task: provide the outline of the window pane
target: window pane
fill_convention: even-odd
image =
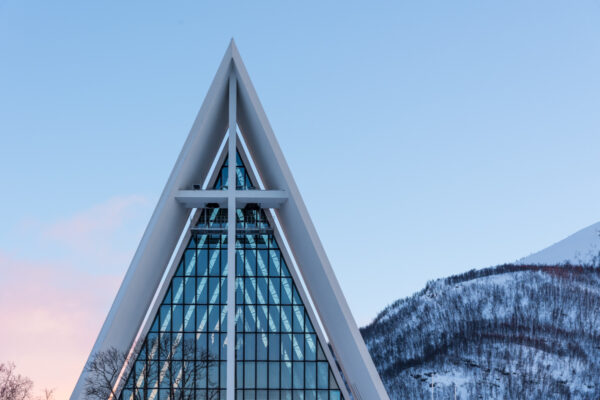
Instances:
[[[291,278],[282,278],[281,281],[281,285],[282,287],[281,292],[282,298],[281,300],[281,304],[291,304],[292,302],[292,282]]]
[[[255,386],[255,367],[256,367],[254,362],[245,362],[244,365],[244,387],[247,388],[254,388]]]
[[[257,377],[257,388],[259,388],[263,389],[267,388],[267,375],[268,371],[266,362],[258,362],[257,365],[256,375]]]

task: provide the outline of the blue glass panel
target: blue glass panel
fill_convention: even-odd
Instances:
[[[250,361],[252,362],[245,362],[244,365],[244,386],[247,388],[254,388],[255,386],[255,362]]]
[[[188,276],[192,276],[196,275],[196,250],[194,249],[189,249],[185,251],[185,275]]]
[[[182,304],[183,302],[183,278],[178,277],[174,277],[173,279],[172,288],[172,297],[173,295],[172,302],[174,304]]]
[[[221,304],[226,304],[227,302],[227,283],[226,278],[222,277],[220,279],[220,288],[221,298],[220,300]]]
[[[291,334],[281,334],[281,359],[283,360],[290,361],[292,358],[292,338]]]
[[[305,332],[312,333],[314,333],[315,332],[311,322],[307,315],[305,315]]]
[[[207,249],[201,249],[196,252],[198,252],[197,259],[197,272],[198,276],[204,276],[208,275],[208,253],[209,253]]]
[[[292,282],[291,278],[282,278],[281,281],[281,304],[291,304],[292,302]]]
[[[247,304],[256,304],[256,278],[245,278],[244,281],[245,287],[244,303]]]
[[[236,360],[243,360],[244,358],[245,349],[244,342],[244,335],[242,334],[236,334]]]
[[[244,328],[244,316],[243,307],[236,307],[236,332],[242,332]]]
[[[256,330],[259,332],[268,332],[269,329],[268,324],[268,306],[261,305],[257,305],[257,323]]]
[[[208,280],[208,292],[209,304],[218,304],[220,300],[220,295],[219,291],[220,287],[220,278],[216,277],[210,277]]]
[[[237,361],[236,364],[236,387],[241,389],[244,385],[243,380],[244,376],[243,369],[243,362]],[[239,398],[240,395],[243,395],[243,392],[239,391],[237,393]]]
[[[305,359],[308,360],[316,360],[317,353],[316,344],[316,335],[314,334],[305,334]]]
[[[236,276],[243,276],[244,274],[244,250],[240,249],[236,250]]]
[[[293,304],[298,305],[302,305],[303,303],[299,294],[295,286],[294,285],[293,292]]]
[[[329,367],[327,362],[317,362],[317,387],[321,389],[327,389],[329,385],[328,379],[329,373]]]
[[[196,308],[196,331],[199,332],[205,332],[207,331],[208,321],[208,313],[207,315],[208,307],[205,305],[197,305]]]
[[[215,360],[215,359],[219,359],[220,343],[219,334],[217,333],[209,333],[208,336],[208,352],[209,358]],[[214,368],[218,369],[218,367],[215,362]],[[218,372],[215,372],[217,375],[218,377]]]
[[[280,365],[282,365],[278,362],[269,362],[268,366],[269,372],[269,388],[274,389],[279,389],[280,387]]]
[[[281,331],[284,332],[291,332],[292,330],[292,310],[291,306],[281,306]]]
[[[292,386],[292,363],[288,361],[281,363],[281,388],[286,389],[290,389]]]
[[[221,330],[220,329],[219,323],[220,321],[220,306],[218,305],[214,305],[210,304],[208,308],[208,330],[212,332]]]
[[[292,352],[294,361],[295,360],[304,360],[304,336],[303,334],[299,334],[295,333],[297,334],[293,334],[293,352]]]
[[[269,275],[272,276],[281,276],[280,261],[281,254],[279,250],[270,249],[269,252]]]
[[[185,288],[184,300],[185,304],[194,304],[195,302],[196,288],[196,278],[194,277],[186,277],[184,281],[185,283]]]
[[[280,334],[269,334],[268,350],[269,354],[269,360],[279,360],[280,358]]]
[[[306,363],[305,361],[305,382],[306,388],[313,389],[317,388],[316,387],[316,363],[307,361]]]
[[[218,388],[219,376],[219,363],[217,362],[209,362],[208,365],[208,384],[209,388]]]
[[[227,385],[227,362],[225,361],[221,361],[220,364],[220,388],[222,389],[226,389]]]
[[[160,329],[162,331],[166,331],[170,330],[171,326],[171,306],[169,305],[162,305],[160,308],[160,320],[161,318]]]
[[[286,264],[285,260],[282,259],[281,262],[281,275],[284,277],[289,277],[290,275],[289,271]]]
[[[247,276],[256,276],[256,252],[254,251],[246,251],[245,254],[245,261],[244,274]]]
[[[243,304],[244,300],[244,279],[242,278],[236,278],[236,304]]]
[[[223,305],[219,308],[221,309],[220,316],[220,320],[219,324],[220,326],[220,330],[222,333],[227,331],[227,306],[225,305]]]
[[[248,333],[244,335],[244,358],[248,360],[254,360],[255,358],[255,351],[256,335],[251,333]]]
[[[159,320],[158,316],[156,317],[155,317],[154,321],[150,329],[151,332],[157,332],[159,329]]]
[[[257,254],[257,276],[268,276],[269,272],[268,265],[268,250],[264,249],[266,250],[259,250]]]
[[[220,263],[220,257],[221,251],[217,249],[210,249],[209,252],[209,275],[212,276],[220,276],[221,274]]]
[[[268,334],[266,333],[259,333],[257,336],[256,355],[256,359],[259,360],[267,360],[268,358]]]
[[[221,252],[220,258],[221,270],[221,275],[223,276],[227,276],[227,250],[222,249]],[[225,246],[226,248],[226,243]]]
[[[297,305],[293,306],[293,328],[292,328],[294,332],[303,332],[304,330],[304,307],[302,306],[295,306]]]
[[[256,310],[254,305],[246,305],[244,308],[245,327],[245,331],[250,332],[255,332],[256,330]]]
[[[269,331],[272,332],[276,332],[280,331],[280,307],[275,305],[270,305],[268,306],[269,310]]]
[[[293,388],[296,389],[300,389],[304,388],[304,363],[302,362],[293,362]]]
[[[183,330],[183,306],[181,305],[173,305],[172,314],[172,330],[177,332]]]
[[[269,281],[268,278],[257,278],[257,303],[260,304],[267,304],[268,292],[268,285]]]
[[[269,304],[273,304],[280,305],[281,303],[281,279],[279,278],[270,278],[268,288],[269,294],[268,298]]]

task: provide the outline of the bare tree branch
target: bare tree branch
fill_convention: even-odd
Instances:
[[[33,383],[29,378],[16,374],[15,369],[15,364],[11,363],[5,364],[0,362],[0,400],[25,400],[30,398],[33,385]]]
[[[194,398],[195,381],[205,380],[208,384],[207,400],[213,400],[218,398],[219,390],[209,376],[208,370],[212,363],[219,363],[205,350],[197,353],[194,340],[185,340],[181,337],[173,339],[167,335],[147,341],[147,347],[148,357],[153,360],[160,360],[160,362],[148,362],[144,367],[142,372],[146,377],[153,376],[160,382],[169,382],[169,398],[173,400],[189,400]],[[108,350],[96,353],[86,367],[89,375],[86,381],[86,398],[92,400],[98,400],[117,399],[126,384],[129,373],[120,374],[127,360],[127,354],[116,349],[112,348]],[[142,398],[138,392],[133,394],[135,400]],[[134,353],[139,354],[139,350]]]

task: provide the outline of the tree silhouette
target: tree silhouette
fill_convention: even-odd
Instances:
[[[212,400],[218,398],[219,391],[215,388],[215,383],[211,381],[208,375],[208,366],[217,361],[205,351],[196,351],[194,340],[184,340],[180,338],[171,339],[169,335],[147,341],[147,355],[149,359],[158,361],[147,362],[141,373],[146,377],[150,376],[157,377],[159,382],[169,382],[169,398],[175,400],[189,400],[194,398],[194,382],[205,380],[208,384],[207,400]],[[92,400],[104,400],[117,399],[126,385],[129,373],[125,373],[123,369],[127,362],[136,358],[128,359],[127,354],[114,348],[96,353],[86,367],[89,374],[87,379],[85,388],[86,398]],[[140,400],[144,398],[141,388],[133,387],[132,394],[134,400]]]
[[[26,400],[31,398],[31,391],[33,387],[33,382],[28,378],[16,373],[14,368],[16,368],[14,363],[0,363],[0,400]]]

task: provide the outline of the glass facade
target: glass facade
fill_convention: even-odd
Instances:
[[[208,400],[225,399],[226,379],[226,369],[227,261],[227,210],[214,208],[203,210],[169,287],[127,380],[120,398],[129,400],[138,399],[161,400],[187,399]]]
[[[341,394],[317,336],[270,227],[263,210],[255,209],[237,210],[236,265],[236,399],[340,400]]]
[[[342,395],[304,305],[263,210],[250,206],[236,211],[236,304],[235,377],[236,399],[269,400],[341,400]],[[226,399],[227,235],[227,209],[207,208],[200,211],[200,216],[174,276],[128,378],[120,400]],[[237,190],[255,189],[245,167],[237,153]],[[228,165],[226,160],[220,171],[214,189],[226,189]]]

